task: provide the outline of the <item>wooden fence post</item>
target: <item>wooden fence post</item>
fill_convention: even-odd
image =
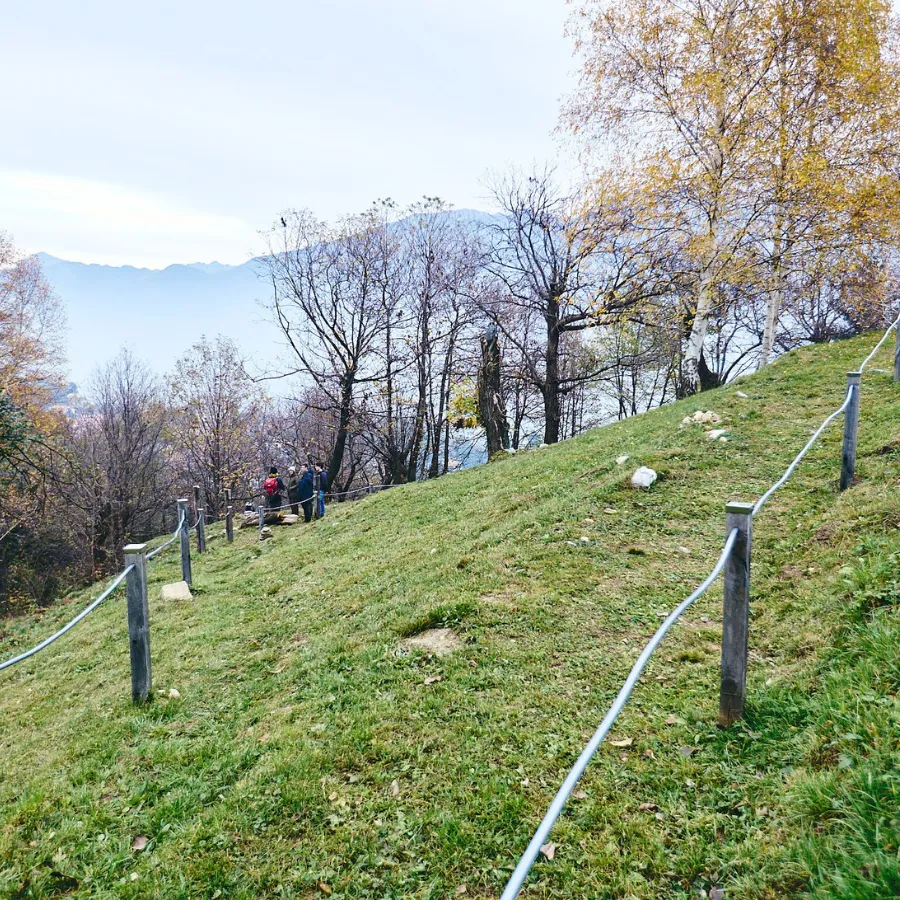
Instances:
[[[180,544],[181,558],[182,578],[190,587],[192,583],[189,529],[189,514],[190,516],[189,501],[186,497],[178,500],[178,505],[179,519],[183,516],[180,534]]]
[[[724,727],[728,727],[743,716],[745,698],[748,651],[750,575],[752,534],[752,504],[732,501],[726,504],[726,536],[736,529],[738,533],[724,570],[724,586],[719,724]]]
[[[861,373],[857,372],[849,372],[847,376],[847,382],[850,398],[844,414],[844,426],[840,486],[841,492],[852,486],[855,472],[855,465],[859,411],[859,404]]]
[[[259,539],[262,540],[262,534],[264,526],[265,512],[265,506],[259,504],[258,509],[259,531]]]
[[[227,542],[233,542],[234,538],[233,525],[233,507],[229,505],[226,511],[225,527],[226,533]]]
[[[129,544],[124,549],[126,567],[132,566],[126,577],[127,608],[130,649],[132,692],[133,701],[140,704],[146,701],[152,686],[151,663],[149,637],[149,611],[148,607],[145,544]]]
[[[201,507],[198,511],[197,532],[198,552],[202,554],[206,551],[205,526],[205,509]]]
[[[201,503],[201,490],[199,485],[194,485],[193,491],[194,497],[194,512],[195,516],[199,514]]]

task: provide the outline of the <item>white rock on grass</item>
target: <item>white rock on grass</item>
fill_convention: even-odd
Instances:
[[[658,478],[657,472],[648,467],[643,466],[636,470],[632,477],[631,482],[634,487],[645,488],[649,488]]]
[[[728,433],[726,429],[714,429],[707,432],[707,440],[714,441],[718,440]]]
[[[192,596],[188,584],[184,581],[180,581],[172,584],[163,585],[160,591],[159,599],[162,601],[170,601],[191,600]]]
[[[616,464],[620,466],[625,464],[624,463],[628,461],[629,457],[628,455],[622,455],[616,458]]]
[[[720,422],[720,417],[712,411],[707,411],[697,410],[691,418],[692,421],[703,424],[712,424]]]
[[[736,391],[735,396],[742,399],[748,399],[748,395],[745,393],[741,391]]]

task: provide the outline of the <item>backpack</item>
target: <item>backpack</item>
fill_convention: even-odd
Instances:
[[[275,477],[267,477],[264,482],[264,487],[266,494],[270,497],[275,496],[279,491],[278,479]]]

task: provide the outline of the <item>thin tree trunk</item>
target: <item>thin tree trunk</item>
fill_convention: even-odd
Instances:
[[[543,390],[545,419],[544,444],[554,444],[559,441],[561,412],[560,405],[559,374],[559,309],[556,297],[548,297],[545,315],[547,330],[547,340],[545,352],[545,376]]]

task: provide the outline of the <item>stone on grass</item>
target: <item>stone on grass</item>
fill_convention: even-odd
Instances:
[[[616,464],[620,466],[625,464],[624,463],[628,461],[629,457],[628,455],[622,455],[616,458]]]
[[[299,515],[289,514],[285,514],[282,518],[282,524],[290,525],[295,524],[299,521]]]
[[[738,390],[737,392],[736,390],[735,396],[742,399],[748,399],[748,395],[742,391]]]
[[[707,411],[697,410],[691,418],[693,422],[704,424],[712,424],[720,422],[720,417],[712,411]]]
[[[649,488],[658,478],[656,471],[648,467],[642,466],[636,470],[632,477],[631,482],[634,487],[645,488]]]
[[[717,440],[727,434],[727,429],[715,429],[707,432],[707,439],[711,441]]]
[[[463,643],[459,636],[452,628],[433,628],[425,630],[403,640],[401,645],[407,649],[420,649],[438,656],[447,655],[462,647]]]
[[[192,595],[188,585],[184,580],[171,584],[163,585],[160,591],[159,599],[163,601],[169,601],[192,600]]]
[[[273,533],[270,527],[266,526],[260,531],[260,539],[265,540],[271,538]]]

